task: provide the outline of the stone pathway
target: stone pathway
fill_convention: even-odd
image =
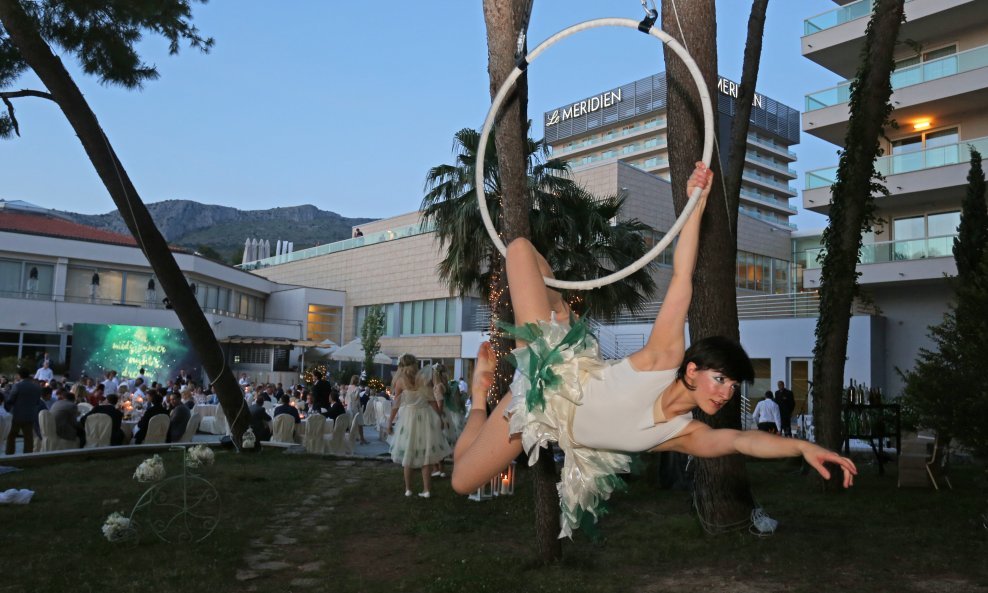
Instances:
[[[319,467],[320,475],[311,483],[310,492],[292,498],[296,501],[302,498],[301,502],[282,502],[274,507],[274,514],[263,535],[250,541],[250,546],[244,557],[244,567],[237,570],[236,579],[244,584],[247,591],[270,590],[269,582],[265,577],[272,577],[282,584],[286,582],[293,588],[303,589],[318,586],[322,581],[310,575],[323,569],[323,561],[292,562],[292,558],[298,556],[299,526],[304,523],[306,529],[313,529],[316,534],[328,532],[331,512],[341,501],[342,486],[357,483],[360,479],[355,470],[365,466],[377,466],[378,462],[371,460],[324,460],[313,458],[315,468]],[[305,517],[312,517],[315,522],[302,522]],[[303,547],[310,548],[312,542],[302,542]]]

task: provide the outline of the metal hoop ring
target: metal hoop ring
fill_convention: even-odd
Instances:
[[[592,280],[572,281],[545,278],[545,285],[557,288],[584,290],[594,289],[623,279],[641,269],[662,252],[678,234],[693,211],[699,199],[701,188],[695,188],[680,215],[664,237],[650,250],[639,259],[621,270]],[[516,66],[501,86],[493,100],[484,123],[479,141],[476,163],[475,190],[482,219],[489,235],[501,254],[506,256],[506,248],[493,225],[486,202],[484,163],[487,140],[503,101],[523,70]],[[702,161],[708,168],[712,157],[714,120],[711,99],[702,74],[696,63],[682,45],[659,28],[653,26],[647,34],[660,40],[682,59],[697,86],[705,122]],[[639,22],[632,19],[618,18],[602,18],[579,23],[557,33],[544,41],[524,58],[526,63],[531,63],[545,50],[562,39],[578,32],[598,27],[622,27],[638,30]]]

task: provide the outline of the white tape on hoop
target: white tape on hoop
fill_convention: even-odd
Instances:
[[[702,189],[696,187],[678,218],[662,239],[639,259],[623,269],[596,279],[580,281],[568,281],[545,277],[546,285],[558,288],[585,290],[597,288],[623,279],[644,267],[667,247],[677,235],[696,206]],[[509,75],[495,96],[484,123],[478,146],[475,186],[480,212],[488,233],[501,254],[506,256],[506,248],[493,225],[486,202],[484,189],[485,185],[484,167],[479,165],[484,162],[487,140],[501,105],[523,70],[517,66]],[[686,65],[698,89],[704,118],[704,140],[701,160],[706,166],[710,165],[713,147],[714,120],[711,99],[699,67],[681,44],[657,27],[652,27],[647,34],[660,40],[676,53]],[[622,27],[639,30],[639,21],[623,18],[602,18],[579,23],[563,30],[548,38],[526,56],[525,61],[530,64],[543,52],[557,42],[580,31],[603,27]]]

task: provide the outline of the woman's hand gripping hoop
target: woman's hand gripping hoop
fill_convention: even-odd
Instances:
[[[531,62],[549,47],[564,38],[581,31],[602,27],[624,27],[641,31],[637,20],[621,18],[604,18],[583,22],[560,31],[543,42],[525,57],[509,75],[496,94],[485,120],[478,146],[477,163],[484,163],[487,140],[503,101],[518,78]],[[606,276],[591,280],[577,281],[568,281],[545,277],[545,285],[557,288],[587,290],[597,288],[621,280],[639,270],[660,254],[678,234],[697,204],[702,188],[698,187],[692,193],[688,202],[674,224],[660,241],[642,257],[623,269]],[[713,125],[714,119],[710,95],[698,66],[682,45],[659,28],[651,27],[647,33],[663,42],[683,60],[693,78],[699,92],[705,125],[702,161],[709,168],[713,147]],[[506,248],[493,225],[486,202],[484,167],[478,166],[476,170],[475,186],[480,212],[489,235],[502,255],[506,255]]]

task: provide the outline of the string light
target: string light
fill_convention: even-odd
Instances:
[[[487,395],[487,403],[490,408],[496,407],[505,392],[503,386],[507,385],[511,378],[511,374],[506,374],[504,369],[510,365],[500,363],[509,353],[504,346],[503,333],[498,325],[500,318],[498,314],[500,304],[504,295],[504,287],[502,286],[500,264],[491,270],[489,289],[489,304],[491,313],[489,330],[491,347],[495,363],[493,383]]]

